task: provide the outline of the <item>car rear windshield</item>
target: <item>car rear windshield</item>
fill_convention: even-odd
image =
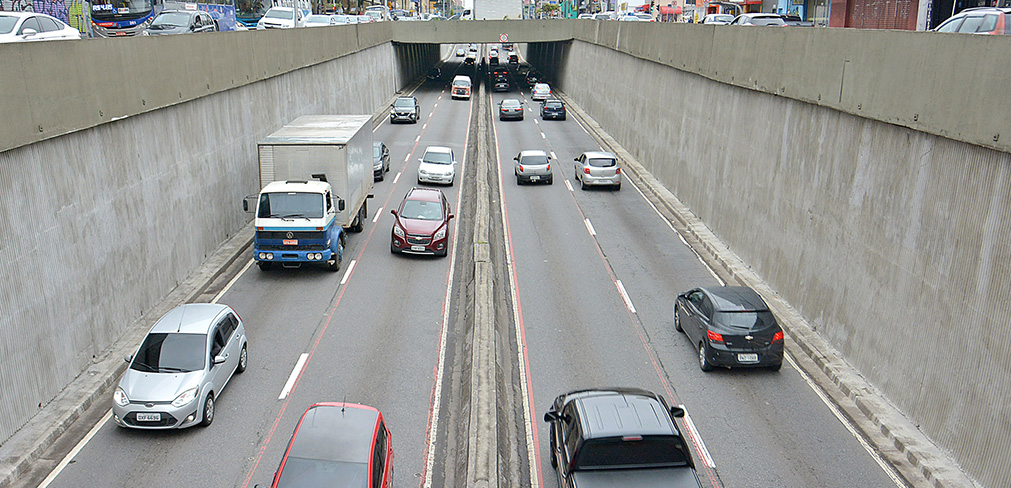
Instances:
[[[508,99],[510,100],[504,100],[502,103],[502,107],[509,108],[513,108],[520,107],[521,103],[517,100],[513,99]]]
[[[413,108],[416,102],[412,99],[404,98],[399,98],[395,101],[394,106],[400,108]]]
[[[293,18],[293,12],[289,10],[288,11],[275,9],[271,9],[263,16],[267,18],[289,20]]]
[[[595,167],[611,167],[616,164],[615,160],[610,158],[589,158],[588,161],[589,165]]]
[[[406,200],[399,214],[400,218],[416,220],[428,220],[435,221],[442,220],[442,208],[440,203],[436,202],[416,200]]]
[[[729,312],[717,312],[715,318],[717,322],[727,327],[754,330],[764,329],[775,324],[775,319],[773,315],[770,311],[731,311]]]
[[[17,24],[18,18],[13,16],[6,16],[0,15],[0,34],[6,34],[12,32],[16,24]]]
[[[752,19],[752,24],[758,26],[770,26],[774,25],[776,26],[785,25],[785,21],[780,18],[757,17]]]
[[[545,108],[562,108],[562,103],[558,102],[546,102],[545,104]]]
[[[521,157],[520,162],[521,164],[534,165],[544,165],[548,164],[548,160],[547,156],[543,155],[533,155],[531,156],[527,156]]]
[[[149,333],[132,362],[130,368],[137,371],[159,373],[173,373],[197,371],[204,368],[204,357],[207,335],[205,334],[175,333]]]
[[[672,436],[642,436],[640,440],[624,440],[620,437],[587,440],[579,450],[577,465],[584,470],[633,468],[638,467],[667,467],[687,465],[686,456],[678,447],[677,438]]]
[[[285,461],[277,484],[277,488],[293,488],[333,486],[362,487],[367,486],[367,463],[339,462],[289,456]]]
[[[258,218],[302,219],[307,218],[323,218],[323,195],[318,193],[290,192],[266,193],[261,195],[258,210]]]

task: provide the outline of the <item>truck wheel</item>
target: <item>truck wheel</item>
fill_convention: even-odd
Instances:
[[[362,232],[364,229],[364,221],[367,217],[367,202],[365,202],[359,210],[357,215],[352,225],[351,230],[355,232]]]
[[[272,263],[264,261],[258,261],[257,264],[261,271],[269,271],[272,267]]]

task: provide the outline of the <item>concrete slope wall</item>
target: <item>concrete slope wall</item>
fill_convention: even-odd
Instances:
[[[248,83],[234,65],[222,74],[211,56],[201,63],[186,64],[187,79],[174,80],[181,88],[196,80],[234,80],[236,86],[54,137],[0,153],[0,198],[5,208],[0,215],[0,357],[3,400],[0,404],[0,443],[4,442],[78,375],[83,373],[121,334],[193,270],[226,239],[248,223],[249,215],[241,211],[241,198],[259,189],[255,142],[299,115],[318,113],[370,114],[381,108],[400,87],[438,59],[437,46],[394,46],[388,42],[371,45],[358,52],[342,50],[330,60],[294,67]],[[80,98],[79,104],[91,104],[90,91],[108,92],[109,107],[99,104],[89,109],[107,114],[126,111],[125,104],[179,98],[170,80],[143,77],[113,61],[110,66],[121,71],[79,71],[75,76],[82,89],[62,99]],[[143,60],[149,42],[84,42],[80,45],[104,46],[106,58]],[[184,53],[201,52],[213,36],[196,35],[169,42]],[[27,106],[57,106],[43,90],[22,93]],[[307,45],[326,45],[327,32],[312,32],[318,36],[298,41]],[[153,56],[146,66],[161,74],[155,64],[174,62]],[[290,68],[279,47],[277,64]]]
[[[545,69],[557,68],[550,79],[581,105],[754,269],[936,442],[950,450],[969,473],[988,486],[1004,486],[1011,477],[1011,408],[1006,395],[1011,389],[1011,364],[1007,346],[1011,341],[1011,181],[1011,154],[1001,152],[767,93],[721,83],[659,63],[643,60],[597,44],[576,42],[530,45],[528,58]],[[599,73],[623,73],[619,78]]]

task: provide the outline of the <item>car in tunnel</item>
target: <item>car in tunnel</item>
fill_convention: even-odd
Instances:
[[[511,84],[510,84],[507,76],[499,76],[494,78],[493,90],[496,92],[507,92],[511,90]]]
[[[678,295],[673,306],[674,327],[679,332],[684,332],[693,346],[697,348],[700,370],[710,372],[715,366],[732,367],[766,367],[772,370],[780,370],[783,361],[784,349],[784,334],[776,319],[761,296],[751,288],[740,286],[696,288]]]
[[[535,101],[543,101],[551,96],[551,90],[549,85],[545,83],[536,83],[533,87],[531,95],[531,99]]]
[[[403,96],[397,98],[391,106],[390,121],[392,123],[403,121],[411,123],[417,123],[420,111],[419,104],[417,98],[413,96]]]
[[[451,90],[451,97],[454,99],[462,98],[463,99],[470,99],[471,95],[472,83],[470,77],[465,75],[456,75],[452,81]]]
[[[540,115],[542,120],[555,119],[566,120],[566,109],[564,104],[561,100],[555,99],[549,99],[542,102],[540,109]]]
[[[455,170],[457,163],[454,152],[451,148],[442,146],[428,146],[420,160],[418,172],[418,183],[432,183],[453,185],[455,178]]]
[[[391,233],[391,253],[431,254],[442,257],[448,254],[449,221],[454,217],[444,193],[437,189],[415,187],[408,192],[398,209],[392,209],[391,213],[396,217]]]
[[[553,176],[551,168],[550,159],[545,151],[541,150],[523,150],[514,159],[515,163],[514,168],[517,184],[530,183],[543,181],[550,185],[553,183]]]
[[[509,119],[516,120],[523,120],[524,116],[524,111],[522,102],[517,99],[505,99],[499,102],[499,116],[500,120],[505,120]]]
[[[455,52],[455,56],[458,57],[464,57],[466,53],[466,51],[462,48],[458,48]]]
[[[237,313],[230,307],[219,304],[195,303],[178,306],[159,319],[145,337],[135,354],[125,358],[129,365],[113,394],[113,419],[119,427],[142,429],[171,429],[211,425],[215,415],[214,403],[234,374],[245,372],[247,365],[247,341],[244,326]]]
[[[393,440],[382,413],[374,407],[346,402],[321,402],[309,406],[298,421],[272,482],[271,488],[340,487],[389,488],[393,486],[394,464]]]
[[[574,159],[575,163],[574,170],[574,180],[580,183],[580,188],[585,190],[592,186],[608,186],[620,191],[621,185],[621,170],[617,163],[617,157],[612,153],[600,151],[590,151],[583,153]]]
[[[389,172],[390,168],[390,155],[388,147],[381,141],[373,141],[373,160],[374,180],[377,181],[385,179],[385,173]]]

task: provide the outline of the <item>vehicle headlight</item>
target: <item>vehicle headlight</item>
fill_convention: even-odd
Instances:
[[[194,401],[197,395],[198,389],[196,386],[183,392],[179,395],[173,400],[172,405],[175,407],[182,407]]]
[[[397,236],[403,238],[405,237],[405,233],[403,229],[398,225],[394,225],[393,229],[393,233]]]
[[[433,240],[440,240],[446,237],[446,233],[447,227],[445,226],[441,228],[434,234]]]
[[[426,175],[429,173],[427,171],[423,169],[419,169],[419,174]]]
[[[148,31],[144,30],[146,31],[142,31],[141,34],[143,36],[148,36],[150,35]]]
[[[121,387],[117,387],[113,395],[113,399],[116,404],[120,406],[125,406],[130,403],[129,399],[125,392]]]

